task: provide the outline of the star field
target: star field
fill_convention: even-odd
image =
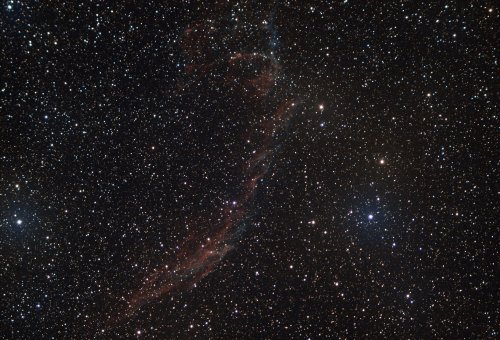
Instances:
[[[92,338],[223,339],[260,338],[293,339],[356,338],[496,339],[499,331],[498,200],[498,64],[496,47],[499,8],[492,2],[422,2],[292,1],[106,2],[44,2],[7,0],[0,3],[0,333],[2,338]]]

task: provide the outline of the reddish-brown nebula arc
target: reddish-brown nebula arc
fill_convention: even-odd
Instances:
[[[267,174],[273,155],[273,135],[285,127],[291,115],[294,103],[290,101],[286,101],[279,106],[270,119],[262,124],[263,140],[261,148],[254,153],[252,157],[245,162],[242,173],[245,179],[242,184],[242,192],[236,200],[223,208],[223,214],[222,223],[210,229],[216,230],[213,235],[200,244],[192,239],[188,239],[181,248],[175,261],[158,269],[151,275],[144,280],[144,285],[128,299],[128,312],[132,313],[149,301],[176,291],[188,290],[209,274],[233,247],[232,243],[239,234],[242,222],[247,217],[249,205],[255,194],[259,181]]]
[[[130,316],[142,306],[150,301],[175,292],[190,290],[200,281],[212,272],[216,267],[233,248],[235,243],[240,236],[245,226],[244,220],[248,217],[251,202],[262,179],[269,170],[276,148],[276,135],[286,127],[292,114],[295,104],[292,100],[284,100],[278,104],[270,105],[268,100],[271,90],[275,87],[279,66],[272,53],[239,52],[229,51],[224,55],[214,56],[208,44],[209,37],[217,33],[217,28],[211,20],[194,22],[184,33],[181,40],[181,45],[188,59],[185,69],[186,75],[193,77],[203,77],[219,74],[209,79],[212,83],[223,87],[246,102],[255,103],[257,119],[248,126],[249,133],[257,133],[258,137],[251,137],[257,145],[250,158],[243,162],[240,172],[242,179],[239,190],[240,194],[224,206],[215,209],[217,218],[194,217],[190,230],[211,230],[212,232],[208,238],[206,234],[198,237],[193,234],[180,246],[175,260],[157,269],[149,276],[143,280],[143,286],[126,298],[127,306],[126,316]]]

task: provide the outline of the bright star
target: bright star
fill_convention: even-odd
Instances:
[[[22,220],[19,219],[15,222],[19,225],[23,224],[22,223]]]
[[[372,220],[374,216],[371,214],[369,214],[368,217],[369,220]]]

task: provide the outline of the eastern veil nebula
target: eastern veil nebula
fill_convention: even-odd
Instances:
[[[198,282],[211,273],[226,255],[235,247],[235,243],[241,235],[251,208],[251,203],[262,179],[269,171],[276,150],[280,132],[285,129],[297,105],[289,96],[283,94],[279,87],[280,66],[272,47],[271,39],[277,39],[272,27],[273,11],[270,9],[260,15],[247,18],[246,31],[242,33],[240,25],[216,18],[195,21],[187,27],[180,39],[180,43],[187,60],[184,70],[184,77],[197,80],[209,79],[208,84],[222,89],[239,100],[252,114],[239,117],[244,127],[239,137],[242,143],[249,141],[252,145],[252,151],[249,157],[240,162],[235,172],[239,179],[234,190],[238,194],[230,201],[221,206],[214,206],[212,215],[208,217],[200,217],[195,210],[189,223],[193,231],[180,247],[175,259],[167,262],[143,280],[143,285],[127,298],[127,315],[131,315],[147,302],[175,292],[191,289]],[[227,13],[230,7],[222,4],[215,12],[219,16]],[[199,229],[208,230],[208,238],[206,233],[195,233]],[[248,31],[255,32],[254,36],[248,35]],[[243,39],[250,39],[250,43],[246,43]],[[253,41],[263,41],[260,45]]]

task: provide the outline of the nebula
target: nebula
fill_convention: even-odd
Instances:
[[[225,79],[226,85],[236,85],[236,87],[240,92],[244,92],[246,96],[254,97],[258,98],[269,93],[275,82],[275,76],[279,67],[275,59],[271,56],[255,53],[236,53],[230,57],[228,64],[228,74]]]
[[[175,291],[191,289],[194,285],[208,275],[225,256],[229,252],[234,248],[234,243],[240,235],[244,227],[243,220],[247,217],[249,210],[249,205],[253,198],[258,187],[259,182],[267,173],[271,165],[275,148],[273,144],[275,134],[285,128],[292,115],[295,103],[291,101],[284,101],[273,114],[271,119],[264,121],[261,127],[263,134],[262,146],[251,158],[244,162],[242,173],[245,178],[241,185],[242,193],[232,202],[221,208],[221,223],[210,227],[210,230],[214,230],[212,236],[199,241],[194,234],[185,241],[174,261],[158,269],[144,280],[144,284],[138,291],[134,292],[128,300],[128,313],[132,313],[150,300],[155,299]],[[211,224],[210,219],[195,219],[196,223]],[[192,229],[196,230],[195,224]]]
[[[215,208],[211,217],[192,216],[189,230],[209,230],[209,238],[205,233],[202,237],[193,232],[184,241],[175,258],[153,271],[153,273],[144,279],[142,287],[131,293],[127,299],[127,309],[125,315],[130,316],[148,302],[176,292],[192,289],[200,281],[212,272],[230,251],[234,249],[235,243],[241,236],[246,225],[244,221],[251,210],[251,203],[262,179],[269,171],[277,146],[277,137],[281,131],[285,130],[296,107],[296,101],[290,98],[278,100],[273,104],[268,100],[276,86],[276,82],[280,69],[279,64],[272,51],[266,48],[259,52],[244,50],[236,51],[230,46],[238,46],[238,42],[231,43],[230,37],[238,37],[238,33],[224,26],[224,22],[209,19],[192,22],[182,35],[180,44],[187,58],[185,72],[187,76],[198,78],[209,77],[211,83],[220,86],[243,101],[253,102],[255,110],[253,123],[248,123],[247,133],[242,139],[251,138],[255,146],[251,156],[247,160],[242,162],[239,172],[241,179],[239,187],[234,189],[240,193],[231,201]],[[276,39],[268,25],[261,30],[268,39]],[[224,48],[217,47],[214,41],[225,41]],[[264,45],[268,47],[275,44],[268,43]]]

